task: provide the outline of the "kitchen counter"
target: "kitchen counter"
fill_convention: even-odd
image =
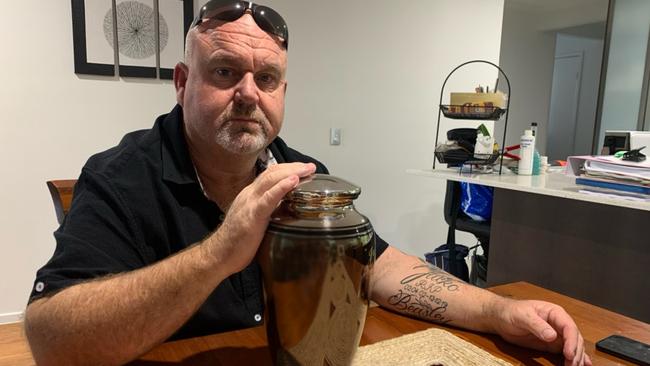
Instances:
[[[505,169],[503,174],[473,174],[440,168],[435,170],[410,169],[407,173],[430,178],[473,183],[495,187],[490,232],[487,281],[489,286],[519,281],[526,281],[609,309],[646,322],[650,322],[650,283],[647,278],[650,265],[650,201],[631,201],[620,198],[599,196],[580,192],[582,187],[575,184],[575,178],[556,172],[538,176],[518,176]]]
[[[622,207],[650,211],[650,201],[643,202],[627,200],[622,198],[601,196],[579,192],[588,187],[575,184],[575,177],[566,176],[562,171],[555,171],[536,176],[522,176],[514,174],[504,167],[502,176],[495,173],[489,174],[473,173],[465,172],[459,173],[459,169],[429,169],[425,170],[409,169],[407,173],[426,177],[472,183],[498,188],[544,195]]]

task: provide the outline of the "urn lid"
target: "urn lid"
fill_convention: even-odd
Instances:
[[[357,186],[341,178],[335,176],[323,174],[315,174],[300,181],[298,185],[293,190],[287,194],[286,199],[298,204],[302,203],[311,206],[322,205],[329,206],[333,205],[336,206],[349,204],[360,195],[361,189]]]
[[[295,188],[285,196],[285,201],[272,213],[269,230],[274,231],[278,230],[286,232],[304,231],[317,232],[327,232],[333,235],[353,234],[357,235],[372,229],[368,219],[355,210],[352,202],[359,196],[361,189],[357,186],[343,179],[334,176],[322,174],[315,174],[301,180]]]

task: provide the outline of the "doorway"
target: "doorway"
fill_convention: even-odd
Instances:
[[[560,55],[555,57],[550,106],[548,140],[555,142],[549,145],[547,151],[550,161],[559,160],[566,160],[567,156],[573,155],[576,140],[576,136],[578,109],[582,77],[583,53],[574,53],[572,54]]]

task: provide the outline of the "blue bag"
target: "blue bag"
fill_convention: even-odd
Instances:
[[[461,190],[461,209],[465,214],[474,220],[479,221],[489,221],[492,213],[493,191],[493,187],[487,187],[482,185],[460,182]]]

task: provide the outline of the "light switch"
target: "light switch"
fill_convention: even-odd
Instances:
[[[341,143],[341,129],[339,128],[331,128],[330,131],[330,145],[340,145]]]

